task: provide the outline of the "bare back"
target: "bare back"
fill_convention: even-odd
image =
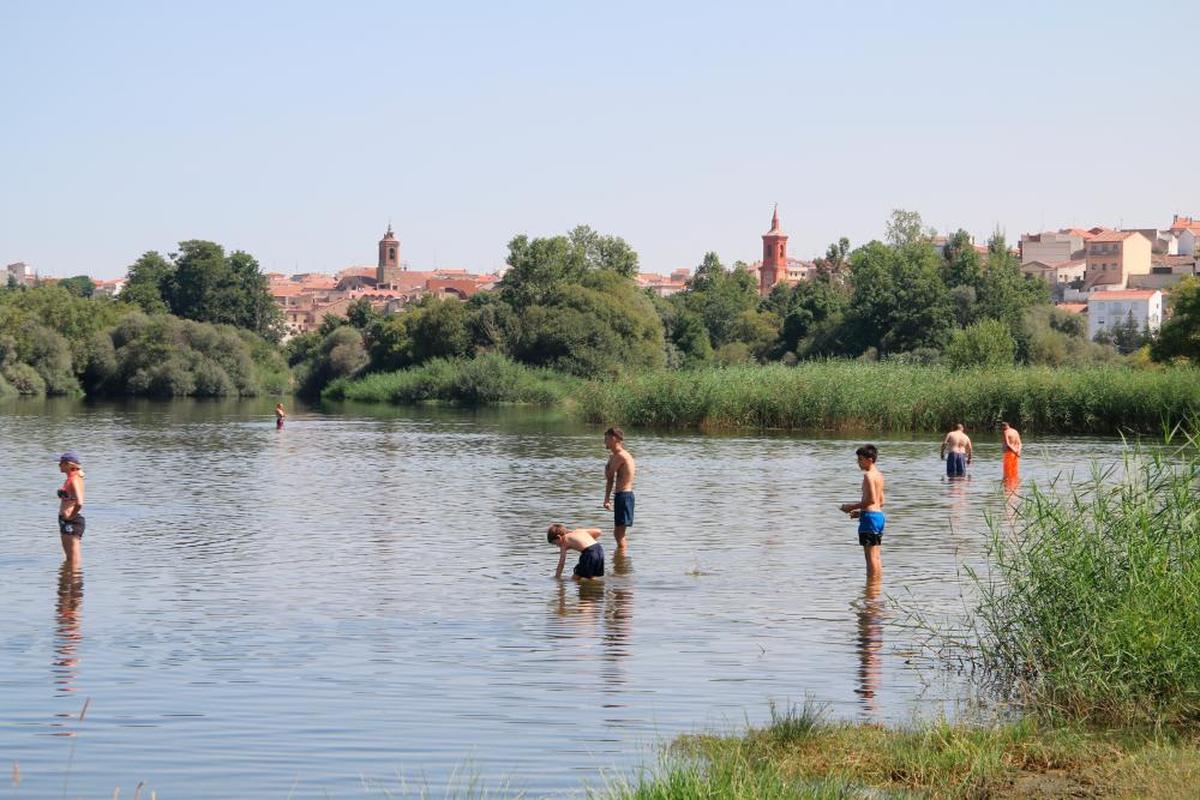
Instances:
[[[581,552],[594,544],[598,538],[602,535],[602,530],[595,528],[580,528],[572,530],[562,538],[562,545],[564,549],[571,549]]]
[[[1018,456],[1021,456],[1022,444],[1020,434],[1015,428],[1009,427],[1004,432],[1004,449]]]
[[[971,447],[971,440],[964,432],[957,430],[952,430],[945,436],[944,445],[951,453],[966,453]]]

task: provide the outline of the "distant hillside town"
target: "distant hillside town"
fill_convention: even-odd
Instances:
[[[1065,228],[1021,235],[1017,249],[1024,275],[1047,282],[1055,305],[1063,310],[1087,315],[1089,337],[1132,318],[1140,328],[1156,332],[1164,319],[1165,297],[1184,276],[1197,274],[1197,241],[1200,237],[1200,219],[1176,214],[1166,228]],[[289,336],[316,331],[326,315],[344,315],[351,303],[364,298],[380,313],[393,314],[426,295],[465,301],[477,293],[494,289],[505,271],[479,274],[462,267],[413,270],[401,259],[400,242],[390,224],[378,243],[376,266],[350,266],[334,273],[266,274],[270,293],[283,313]],[[745,266],[765,298],[778,284],[792,285],[815,278],[817,263],[788,256],[788,235],[783,231],[777,208],[766,233],[762,234],[762,258]],[[665,298],[686,288],[692,270],[684,266],[668,274],[640,273],[634,278],[640,287]],[[56,279],[43,279],[24,262],[8,263],[0,277],[5,286],[26,286],[54,283]],[[116,296],[124,286],[125,278],[92,280],[94,294]],[[936,235],[929,238],[935,249],[944,252],[950,238]],[[972,244],[982,254],[988,248]]]

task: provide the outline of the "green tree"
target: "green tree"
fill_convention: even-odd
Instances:
[[[1175,359],[1186,359],[1194,363],[1200,363],[1200,280],[1187,275],[1175,286],[1168,299],[1171,316],[1163,324],[1158,335],[1151,345],[1151,357],[1160,362]]]
[[[941,278],[938,257],[928,243],[916,242],[899,248],[873,242],[853,252],[850,259],[850,276],[852,291],[851,309],[845,321],[849,328],[846,340],[854,343],[852,356],[874,347],[884,356],[921,348],[943,348],[954,325],[953,308],[948,291]]]
[[[662,323],[650,299],[630,280],[612,271],[589,272],[576,283],[564,284],[545,296],[543,302],[522,309],[514,321],[508,344],[513,359],[532,365],[547,366],[586,378],[617,374],[623,369],[635,370],[662,366],[665,362],[665,345]]]
[[[529,239],[526,235],[519,235],[510,242],[507,262],[510,268],[500,283],[501,295],[517,309],[543,302],[549,294],[565,284],[578,283],[588,273],[607,271],[631,279],[637,272],[638,257],[622,238],[599,234],[587,226],[578,226],[565,236]]]
[[[887,223],[885,237],[888,243],[897,248],[901,248],[910,245],[929,241],[934,236],[935,231],[924,227],[921,215],[917,212],[900,209],[893,209]]]
[[[971,236],[965,231],[960,229],[948,238],[944,251],[943,278],[947,286],[952,289],[962,286],[978,289],[982,282],[983,275],[982,260],[973,243]]]
[[[737,319],[745,312],[753,310],[759,305],[759,297],[756,283],[751,275],[741,266],[729,271],[725,268],[715,253],[709,252],[695,271],[684,290],[673,296],[672,300],[701,319],[707,331],[711,346],[718,347],[735,340],[734,326]]]
[[[369,299],[365,297],[360,297],[350,303],[347,309],[346,318],[351,325],[360,330],[366,330],[382,316],[373,307]]]
[[[1007,325],[999,320],[986,319],[954,332],[949,343],[944,352],[945,360],[952,366],[956,368],[995,366],[1011,366],[1014,362],[1017,347],[1016,342]]]
[[[405,313],[413,362],[418,364],[433,358],[454,358],[465,357],[473,354],[472,338],[469,327],[468,310],[466,304],[458,300],[427,297],[415,308]]]
[[[95,288],[94,282],[87,275],[79,275],[59,280],[58,285],[73,294],[80,297],[88,298],[93,295]]]
[[[790,352],[797,353],[801,350],[801,342],[814,333],[816,327],[836,315],[840,317],[847,309],[850,297],[843,288],[835,283],[836,279],[832,272],[820,272],[815,279],[798,283],[787,291],[788,297],[780,335],[775,347],[776,356],[781,357]]]
[[[120,300],[138,307],[147,314],[164,313],[168,311],[167,303],[163,296],[163,290],[173,270],[173,265],[158,252],[148,251],[141,256],[128,270],[125,286],[119,294]]]

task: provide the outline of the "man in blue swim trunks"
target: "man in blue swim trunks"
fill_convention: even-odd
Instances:
[[[946,474],[948,478],[966,478],[966,467],[972,462],[973,450],[971,439],[965,433],[964,425],[958,422],[944,439],[940,449],[939,457],[946,459]]]
[[[614,536],[619,554],[627,549],[626,538],[626,530],[633,525],[634,515],[634,494],[633,489],[636,472],[636,464],[634,458],[624,447],[624,436],[621,428],[611,427],[604,434],[605,447],[611,452],[605,467],[606,485],[603,508],[614,511]]]
[[[885,523],[883,510],[884,500],[884,478],[876,466],[878,452],[876,446],[868,444],[858,448],[856,452],[858,468],[863,471],[861,500],[857,503],[841,504],[840,509],[859,521],[859,542],[864,551],[868,583],[882,579],[881,546]]]

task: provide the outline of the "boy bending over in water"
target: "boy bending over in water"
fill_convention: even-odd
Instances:
[[[554,578],[561,578],[568,549],[580,552],[579,560],[574,569],[573,579],[590,579],[604,576],[604,552],[602,546],[596,541],[602,534],[601,529],[591,528],[568,529],[565,525],[555,523],[550,526],[547,533],[548,542],[559,546],[561,553]]]
[[[884,500],[884,479],[880,471],[876,468],[877,448],[869,444],[856,449],[858,468],[864,472],[860,502],[843,504],[840,510],[859,520],[859,543],[863,547],[868,581],[880,580],[883,576],[880,550],[885,523],[883,510]]]

